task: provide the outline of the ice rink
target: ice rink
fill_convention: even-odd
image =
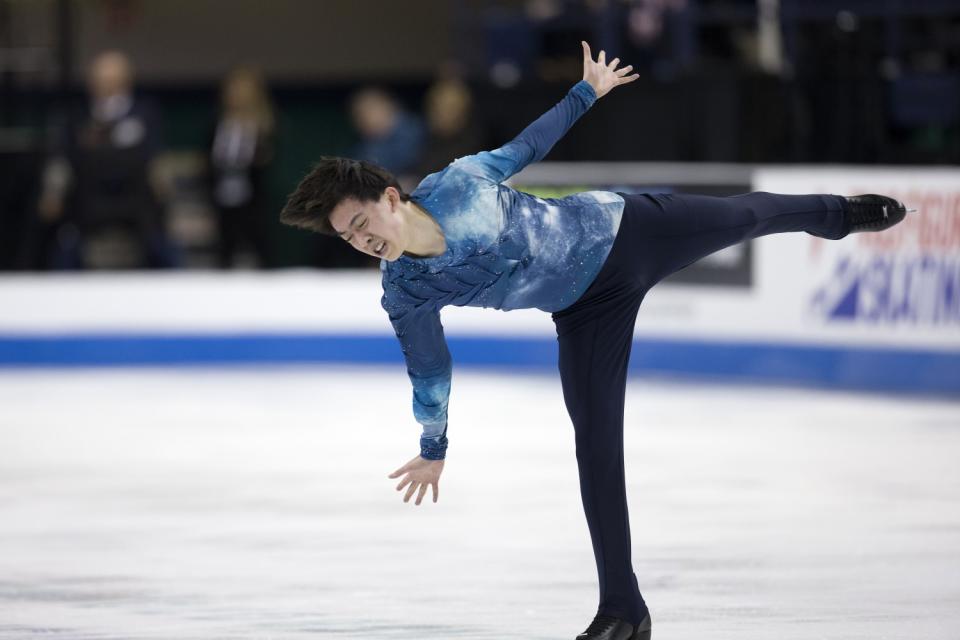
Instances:
[[[418,453],[419,428],[410,412],[408,383],[403,368],[254,368],[5,370],[0,377],[0,638],[204,638],[571,639],[586,627],[598,604],[595,567],[578,491],[572,427],[565,413],[557,377],[456,370],[451,405],[450,445],[438,502],[404,503],[388,474]],[[632,379],[627,391],[625,443],[635,569],[653,616],[655,639],[892,639],[957,640],[960,631],[960,405],[950,402],[784,389],[710,386]]]

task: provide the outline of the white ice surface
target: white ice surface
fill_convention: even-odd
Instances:
[[[0,371],[0,638],[138,639],[157,638],[571,639],[586,627],[598,604],[595,567],[578,491],[573,435],[556,378],[456,371],[451,402],[450,446],[438,503],[406,504],[387,475],[416,454],[419,430],[411,415],[408,383],[403,368],[298,368]],[[693,386],[632,379],[626,403],[625,449],[635,571],[654,618],[654,638],[678,640],[902,639],[955,640],[960,637],[960,404],[793,390]]]

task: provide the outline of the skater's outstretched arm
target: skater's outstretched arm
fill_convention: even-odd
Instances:
[[[438,308],[428,300],[417,306],[399,303],[385,294],[380,303],[387,311],[401,345],[413,389],[413,410],[415,418],[424,427],[420,439],[420,454],[392,473],[387,477],[394,478],[405,475],[397,487],[398,491],[409,485],[403,501],[409,501],[414,492],[419,489],[416,504],[420,504],[428,486],[433,488],[433,501],[437,503],[439,478],[443,468],[447,445],[447,411],[452,375],[452,361],[444,336]]]
[[[447,445],[446,433],[448,400],[452,374],[452,361],[445,339],[438,308],[429,301],[417,307],[400,307],[391,303],[385,296],[382,301],[392,323],[406,361],[408,374],[413,387],[413,411],[415,418],[423,427],[421,438],[421,454],[425,459],[444,459]]]
[[[583,79],[572,87],[562,100],[523,130],[517,137],[498,149],[483,152],[458,159],[455,164],[497,182],[501,182],[523,169],[527,165],[541,160],[574,123],[598,99],[617,86],[631,82],[639,78],[638,74],[627,75],[632,69],[632,65],[617,70],[619,57],[607,64],[604,51],[600,52],[598,59],[594,62],[588,43],[582,42],[584,71]]]

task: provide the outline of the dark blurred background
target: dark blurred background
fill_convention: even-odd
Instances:
[[[0,0],[0,270],[70,270],[160,268],[376,267],[378,261],[355,253],[343,241],[281,227],[276,218],[286,196],[321,154],[369,158],[395,172],[407,188],[457,157],[501,145],[556,102],[582,75],[580,39],[638,68],[641,80],[609,95],[579,122],[546,159],[554,161],[662,161],[752,163],[957,164],[960,160],[960,0],[868,1],[792,0],[472,1],[252,0]]]

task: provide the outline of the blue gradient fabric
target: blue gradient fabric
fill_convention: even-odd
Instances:
[[[541,198],[511,189],[502,183],[529,164],[540,160],[597,99],[590,84],[581,80],[570,89],[564,98],[505,145],[497,149],[459,158],[438,173],[428,175],[411,194],[411,199],[429,213],[442,228],[447,248],[441,256],[420,258],[403,255],[394,262],[381,261],[383,295],[381,300],[399,340],[413,389],[413,417],[422,425],[421,457],[436,460],[445,458],[447,445],[447,420],[453,363],[444,336],[439,312],[447,305],[483,307],[504,310],[535,308],[548,312],[560,311],[577,300],[597,276],[612,246],[623,214],[624,199],[616,193],[601,191],[582,192],[558,199]]]

